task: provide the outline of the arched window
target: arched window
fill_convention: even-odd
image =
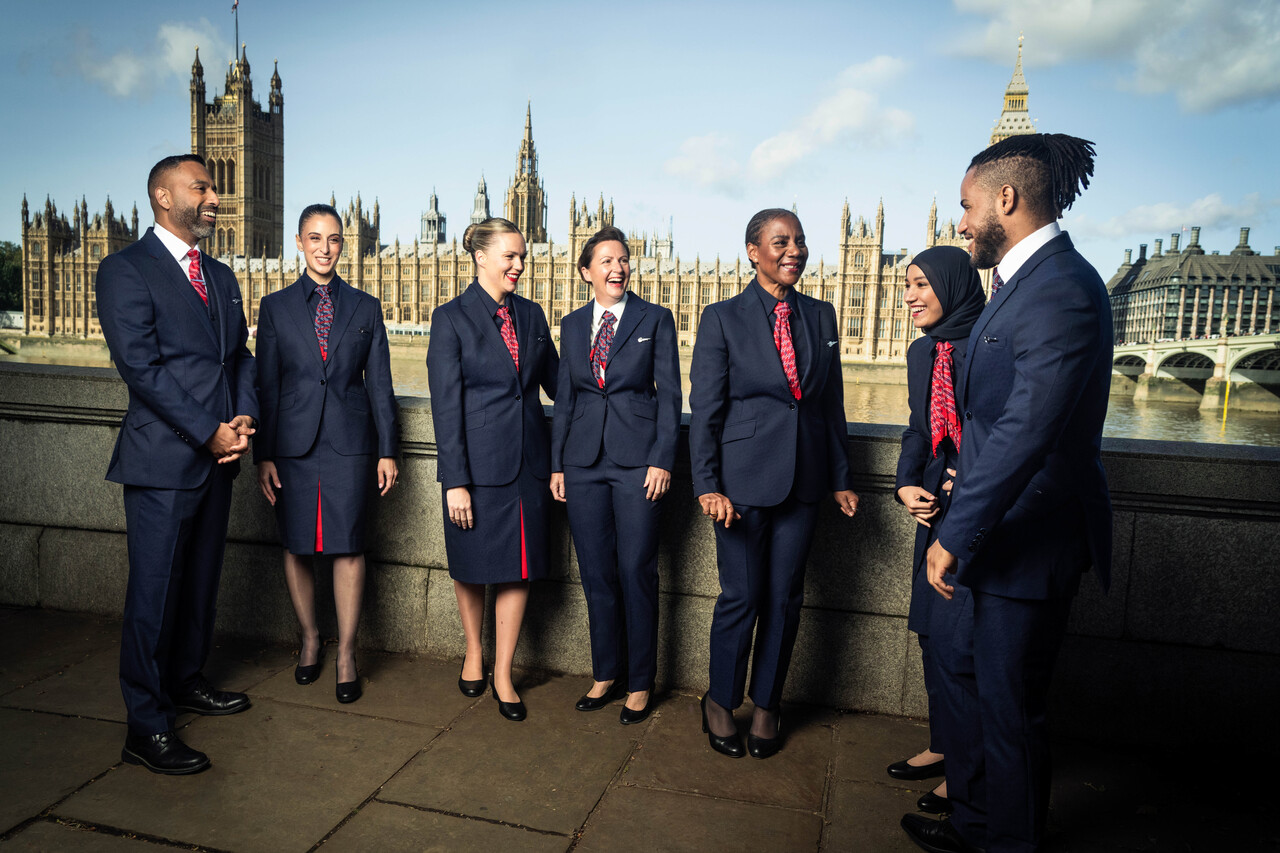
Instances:
[[[855,268],[861,268],[864,266],[865,262],[864,256],[862,252],[856,252],[854,259],[854,264]]]
[[[217,230],[216,241],[214,248],[214,255],[220,255],[225,252],[226,242],[226,230],[221,228]]]
[[[236,238],[234,229],[229,229],[227,233],[227,242],[225,248],[225,252],[232,255],[236,254]]]
[[[226,177],[225,192],[230,195],[234,195],[236,191],[235,162],[233,159],[227,161],[226,168]]]

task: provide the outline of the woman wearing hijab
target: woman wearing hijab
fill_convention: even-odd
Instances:
[[[907,269],[905,300],[914,326],[926,333],[911,344],[907,353],[910,418],[903,437],[896,478],[897,498],[917,522],[908,628],[919,635],[930,714],[930,747],[887,768],[889,775],[902,780],[921,780],[945,775],[944,748],[947,734],[946,721],[942,718],[929,642],[930,625],[945,619],[946,613],[933,614],[933,609],[959,609],[963,588],[958,585],[954,600],[944,601],[928,584],[924,560],[935,530],[945,514],[962,435],[962,422],[956,409],[955,377],[961,375],[970,333],[986,302],[979,277],[964,249],[946,246],[921,251]],[[917,805],[923,811],[939,814],[951,812],[945,781],[919,799]]]

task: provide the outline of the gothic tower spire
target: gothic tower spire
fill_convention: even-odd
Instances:
[[[1035,128],[1028,111],[1029,90],[1022,70],[1022,45],[1023,37],[1020,33],[1017,57],[1012,77],[1005,91],[1002,112],[994,127],[988,145],[992,145],[1011,136],[1035,133]]]
[[[547,243],[545,195],[544,188],[537,171],[537,156],[531,130],[531,101],[527,107],[524,131],[518,154],[517,170],[508,188],[505,207],[505,217],[516,225],[529,243]]]

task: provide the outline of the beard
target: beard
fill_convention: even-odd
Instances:
[[[980,229],[974,231],[971,253],[971,265],[977,269],[989,269],[997,266],[1004,254],[1007,241],[1007,234],[993,209],[983,221]]]
[[[201,218],[201,212],[205,210],[216,212],[216,207],[208,205],[201,208],[184,206],[179,201],[175,207],[173,218],[176,224],[187,229],[199,239],[206,239],[214,234],[214,226]]]

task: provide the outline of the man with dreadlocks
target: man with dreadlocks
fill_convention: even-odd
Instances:
[[[928,582],[947,600],[960,588],[967,594],[963,607],[933,609],[954,624],[930,626],[930,636],[954,638],[935,650],[950,728],[945,745],[947,787],[955,812],[948,822],[907,814],[901,824],[913,841],[928,851],[1034,851],[1044,836],[1050,789],[1047,708],[1049,682],[1080,576],[1093,563],[1105,590],[1110,578],[1112,510],[1099,450],[1110,385],[1112,353],[1111,313],[1103,281],[1056,223],[1093,175],[1093,143],[1062,134],[1033,134],[1007,138],[974,156],[961,184],[961,232],[970,242],[971,263],[979,269],[995,268],[991,298],[971,331],[966,366],[957,381],[956,402],[965,426],[951,504],[927,556]]]

